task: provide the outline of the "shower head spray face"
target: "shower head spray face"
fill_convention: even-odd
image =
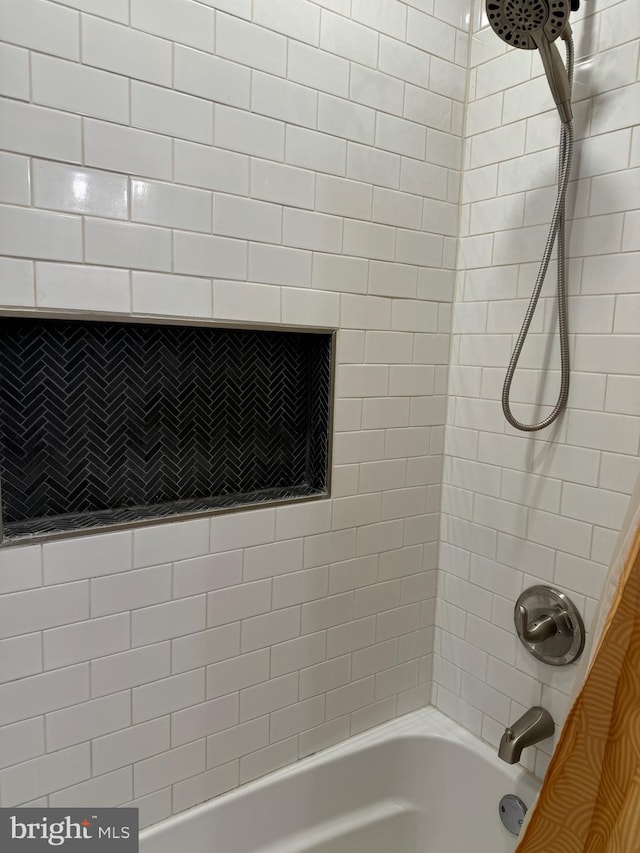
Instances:
[[[561,36],[569,25],[569,16],[571,9],[571,0],[486,0],[486,10],[489,23],[498,36],[509,45],[517,48],[530,50],[539,48],[551,90],[563,123],[571,120],[570,88],[566,70],[554,42]]]
[[[538,46],[534,38],[534,34],[544,33],[548,41],[553,42],[562,34],[568,22],[570,10],[570,0],[487,0],[486,6],[487,16],[493,29],[507,44],[524,49],[534,49]]]

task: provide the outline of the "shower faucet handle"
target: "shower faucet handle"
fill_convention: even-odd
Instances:
[[[562,665],[572,662],[580,655],[584,647],[585,632],[583,623],[579,613],[574,604],[565,593],[551,587],[539,585],[528,588],[519,596],[514,609],[514,620],[517,634],[523,644],[534,657],[548,664],[555,665]]]
[[[562,622],[566,624],[567,612],[563,610],[552,615],[544,615],[538,618],[531,626],[529,622],[529,612],[525,606],[521,604],[519,606],[519,615],[521,619],[523,639],[530,643],[539,643],[557,634]]]

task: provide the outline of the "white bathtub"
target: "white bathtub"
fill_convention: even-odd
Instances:
[[[504,829],[498,817],[498,802],[505,793],[515,793],[531,806],[540,784],[527,772],[499,761],[494,751],[431,707],[421,710],[379,727],[141,832],[140,853],[512,853],[517,840]]]

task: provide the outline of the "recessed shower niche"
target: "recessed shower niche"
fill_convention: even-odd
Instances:
[[[92,320],[13,316],[0,318],[0,472],[3,544],[44,536],[51,536],[248,506],[326,496],[328,491],[334,338],[332,330],[237,328],[185,324],[167,325],[139,318]]]

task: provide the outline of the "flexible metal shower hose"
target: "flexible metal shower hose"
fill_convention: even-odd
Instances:
[[[556,420],[567,403],[570,379],[569,335],[568,331],[565,230],[566,219],[565,204],[573,154],[574,144],[573,121],[561,124],[558,178],[558,193],[550,228],[542,260],[522,326],[506,373],[502,394],[502,408],[507,421],[518,430],[529,432],[538,431],[550,425]],[[555,406],[549,415],[537,423],[527,424],[520,421],[512,415],[510,399],[511,386],[518,363],[538,302],[548,269],[556,239],[557,243],[557,290],[561,369],[560,390]],[[567,72],[571,92],[573,84],[574,58],[574,45],[570,32],[566,38]]]

